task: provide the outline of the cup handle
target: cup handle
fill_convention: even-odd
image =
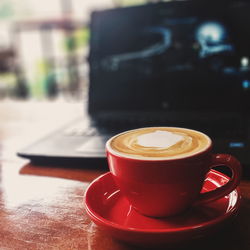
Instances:
[[[220,165],[226,166],[230,168],[232,172],[232,176],[230,180],[224,185],[214,190],[208,192],[202,193],[200,195],[198,199],[195,203],[195,205],[203,204],[211,201],[216,200],[225,196],[232,192],[239,184],[240,183],[242,170],[240,162],[234,157],[228,154],[213,154],[212,157],[212,164],[210,168],[217,166],[222,166]]]

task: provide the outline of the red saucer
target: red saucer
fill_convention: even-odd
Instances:
[[[238,188],[226,196],[220,199],[201,206],[194,206],[184,213],[173,217],[160,218],[153,218],[144,216],[135,211],[130,205],[126,198],[122,194],[115,184],[109,171],[92,182],[86,191],[85,196],[85,207],[88,214],[93,221],[112,236],[120,240],[139,245],[159,244],[168,243],[176,243],[182,241],[189,240],[202,237],[220,228],[228,219],[233,217],[239,209],[240,201],[240,194]],[[228,177],[214,170],[211,170],[205,182],[202,192],[206,192],[222,185],[228,181]]]

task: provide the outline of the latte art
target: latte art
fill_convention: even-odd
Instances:
[[[181,128],[163,127],[155,127],[150,128],[145,128],[133,130],[120,134],[116,136],[110,141],[110,145],[113,150],[124,155],[137,158],[152,158],[150,157],[159,158],[176,158],[188,156],[201,151],[208,147],[211,142],[209,138],[204,134],[197,131],[186,129]]]
[[[171,132],[165,131],[157,130],[154,132],[146,133],[138,136],[137,139],[137,143],[142,146],[145,147],[146,147],[167,148],[174,145],[175,144],[184,139],[184,137]]]

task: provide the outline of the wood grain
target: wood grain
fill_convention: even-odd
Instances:
[[[61,249],[118,250],[139,249],[139,247],[131,246],[113,239],[91,222],[84,209],[83,198],[86,188],[92,180],[104,172],[102,170],[79,168],[66,168],[62,166],[34,166],[26,160],[16,157],[15,152],[19,145],[26,142],[26,138],[34,126],[38,126],[40,117],[33,114],[32,118],[35,122],[31,125],[27,120],[27,114],[23,116],[22,112],[32,112],[32,107],[25,106],[16,108],[12,102],[10,114],[6,114],[7,110],[5,104],[5,116],[1,115],[0,138],[0,215],[0,249]],[[219,250],[223,249],[232,250],[250,250],[250,182],[245,180],[241,182],[240,187],[242,191],[243,201],[239,214],[231,224],[224,228],[218,233],[211,236],[174,249],[196,249]],[[57,108],[49,109],[49,104],[46,104],[46,112],[43,111],[45,116],[53,118],[53,113]],[[163,246],[162,249],[173,249],[169,246]],[[0,104],[0,115],[3,114],[2,106]],[[43,109],[43,104],[41,104],[38,108]],[[14,127],[19,129],[18,134]],[[50,111],[52,114],[45,114]],[[43,129],[40,122],[40,129]]]

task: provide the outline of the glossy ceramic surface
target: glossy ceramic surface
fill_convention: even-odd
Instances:
[[[205,150],[180,158],[175,158],[171,159],[165,158],[136,158],[122,155],[113,150],[110,146],[111,138],[106,144],[107,158],[110,172],[112,173],[113,178],[119,189],[137,211],[145,215],[156,217],[160,217],[173,216],[181,213],[189,208],[195,202],[200,203],[204,203],[222,198],[230,193],[239,185],[241,178],[241,164],[236,158],[228,154],[212,154],[212,144],[208,144]],[[200,193],[207,174],[213,167],[222,165],[226,166],[232,171],[232,178],[228,181],[226,185],[222,185],[214,191],[210,190],[204,194]]]
[[[159,244],[183,242],[204,236],[217,230],[227,221],[235,215],[239,208],[240,202],[240,198],[239,187],[228,195],[218,200],[202,205],[193,206],[182,214],[177,216],[162,218],[156,218],[144,216],[133,209],[126,198],[122,194],[115,184],[110,171],[92,182],[86,191],[84,200],[87,213],[94,222],[112,236],[120,240],[139,245],[152,245]],[[212,169],[206,179],[202,192],[206,192],[222,186],[229,181],[228,177]]]

